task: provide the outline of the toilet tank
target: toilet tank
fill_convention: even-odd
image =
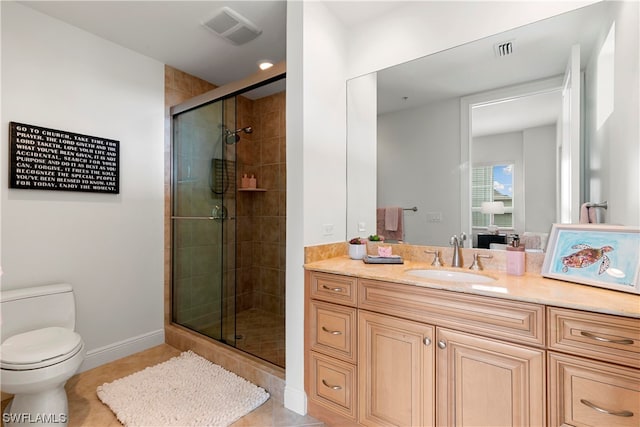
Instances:
[[[13,335],[36,329],[53,326],[64,327],[73,330],[75,329],[75,300],[72,287],[68,284],[53,284],[41,286],[9,290],[0,292],[0,303],[1,335],[2,342]]]

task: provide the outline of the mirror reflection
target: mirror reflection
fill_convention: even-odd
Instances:
[[[348,81],[348,169],[347,236],[378,234],[413,244],[447,246],[451,236],[463,231],[474,238],[467,239],[468,246],[500,247],[510,234],[519,234],[529,249],[544,249],[552,222],[580,222],[581,205],[588,202],[598,203],[609,199],[608,209],[596,208],[592,221],[638,225],[638,184],[620,186],[619,179],[637,178],[638,148],[638,98],[619,96],[621,88],[638,88],[638,4],[634,2],[603,2]],[[623,147],[632,158],[614,162],[610,150]]]

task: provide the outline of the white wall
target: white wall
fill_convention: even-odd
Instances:
[[[303,183],[306,179],[303,167],[304,148],[303,143],[303,59],[303,2],[287,2],[287,30],[286,133],[287,182],[286,261],[286,300],[285,313],[286,325],[285,330],[286,338],[286,383],[284,397],[286,407],[301,414],[305,414],[307,402],[304,389],[304,328],[299,326],[304,323],[304,299],[304,273],[302,267],[304,260],[304,236],[305,232]]]
[[[525,195],[525,222],[524,231],[546,233],[550,232],[551,224],[556,222],[556,166],[555,162],[556,154],[556,125],[524,129],[523,134],[524,184],[526,188]]]
[[[368,196],[377,184],[377,132],[375,126],[370,126],[377,121],[377,73],[372,73],[356,79],[352,79],[347,82],[347,130],[348,134],[347,157],[351,161],[347,165],[347,192],[348,196],[347,217],[347,240],[356,237],[366,237],[376,233],[376,199]]]
[[[50,191],[8,189],[7,158],[0,162],[2,268],[4,272],[2,288],[9,289],[58,282],[68,282],[74,287],[77,303],[77,329],[85,342],[88,353],[83,370],[163,341],[163,195],[164,65],[13,2],[2,2],[2,71],[1,154],[8,153],[8,122],[13,121],[112,139],[120,140],[120,195]]]
[[[594,2],[574,0],[564,1],[416,1],[404,2],[390,12],[369,21],[364,21],[349,29],[349,77],[355,77],[427,55],[462,44],[575,9]],[[361,7],[366,8],[367,1],[363,1]]]
[[[344,240],[346,229],[345,217],[346,207],[346,129],[345,125],[346,109],[346,53],[342,28],[336,18],[330,14],[322,2],[288,2],[287,13],[287,228],[286,315],[286,375],[285,406],[297,412],[306,413],[306,400],[304,390],[304,327],[304,246]]]
[[[588,95],[597,93],[598,72],[596,55],[590,60],[585,73],[587,100],[586,110],[588,127],[586,131],[586,143],[590,151],[587,157],[587,167],[590,179],[587,185],[586,201],[595,202],[608,201],[609,208],[605,211],[600,210],[607,223],[635,226],[640,226],[640,144],[640,120],[639,102],[640,92],[638,77],[640,70],[640,36],[639,32],[640,10],[640,2],[615,2],[618,7],[617,12],[612,18],[615,23],[615,50],[614,63],[615,81],[621,83],[614,86],[613,112],[599,128],[596,116],[598,99]],[[603,44],[607,34],[603,33],[600,38],[599,45]]]
[[[413,244],[447,246],[451,235],[460,233],[460,114],[459,97],[442,101],[413,109],[408,109],[378,116],[378,173],[377,194],[378,206],[400,206],[406,208],[417,206],[418,212],[404,211],[405,229],[405,242]],[[432,222],[428,220],[429,215],[440,213],[441,222]]]
[[[287,387],[297,391],[302,390],[304,374],[300,361],[304,358],[302,336],[304,297],[303,293],[302,248],[292,246],[301,243],[306,246],[345,240],[346,216],[345,176],[346,128],[344,89],[346,79],[371,72],[482,37],[552,16],[591,3],[578,1],[558,2],[448,2],[406,2],[392,13],[348,29],[332,17],[321,2],[288,2],[287,17],[287,145],[301,144],[301,148],[288,148],[288,185],[302,185],[305,192],[288,193],[287,208]],[[285,406],[300,412],[300,400],[293,401],[294,392],[285,396]],[[322,226],[327,221],[335,221],[333,236],[322,236]],[[301,118],[301,129],[290,122]],[[304,160],[303,169],[294,163]],[[301,229],[289,223],[303,224]],[[358,7],[368,7],[364,0]],[[338,62],[325,62],[327,58]],[[299,202],[303,206],[291,206]]]

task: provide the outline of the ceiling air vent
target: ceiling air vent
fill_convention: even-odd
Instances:
[[[258,29],[252,22],[235,11],[227,7],[223,7],[213,18],[203,23],[205,27],[235,45],[240,45],[248,42],[259,36],[263,31]]]
[[[494,46],[495,53],[497,57],[503,57],[511,55],[514,53],[514,41],[512,40],[510,41],[504,42],[496,44]]]

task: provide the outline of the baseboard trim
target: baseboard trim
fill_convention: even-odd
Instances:
[[[296,388],[286,385],[284,392],[284,406],[288,409],[293,411],[301,415],[306,415],[307,411],[307,397],[305,392]]]
[[[77,373],[91,369],[147,349],[165,343],[164,330],[161,329],[134,337],[86,352],[85,358]]]

